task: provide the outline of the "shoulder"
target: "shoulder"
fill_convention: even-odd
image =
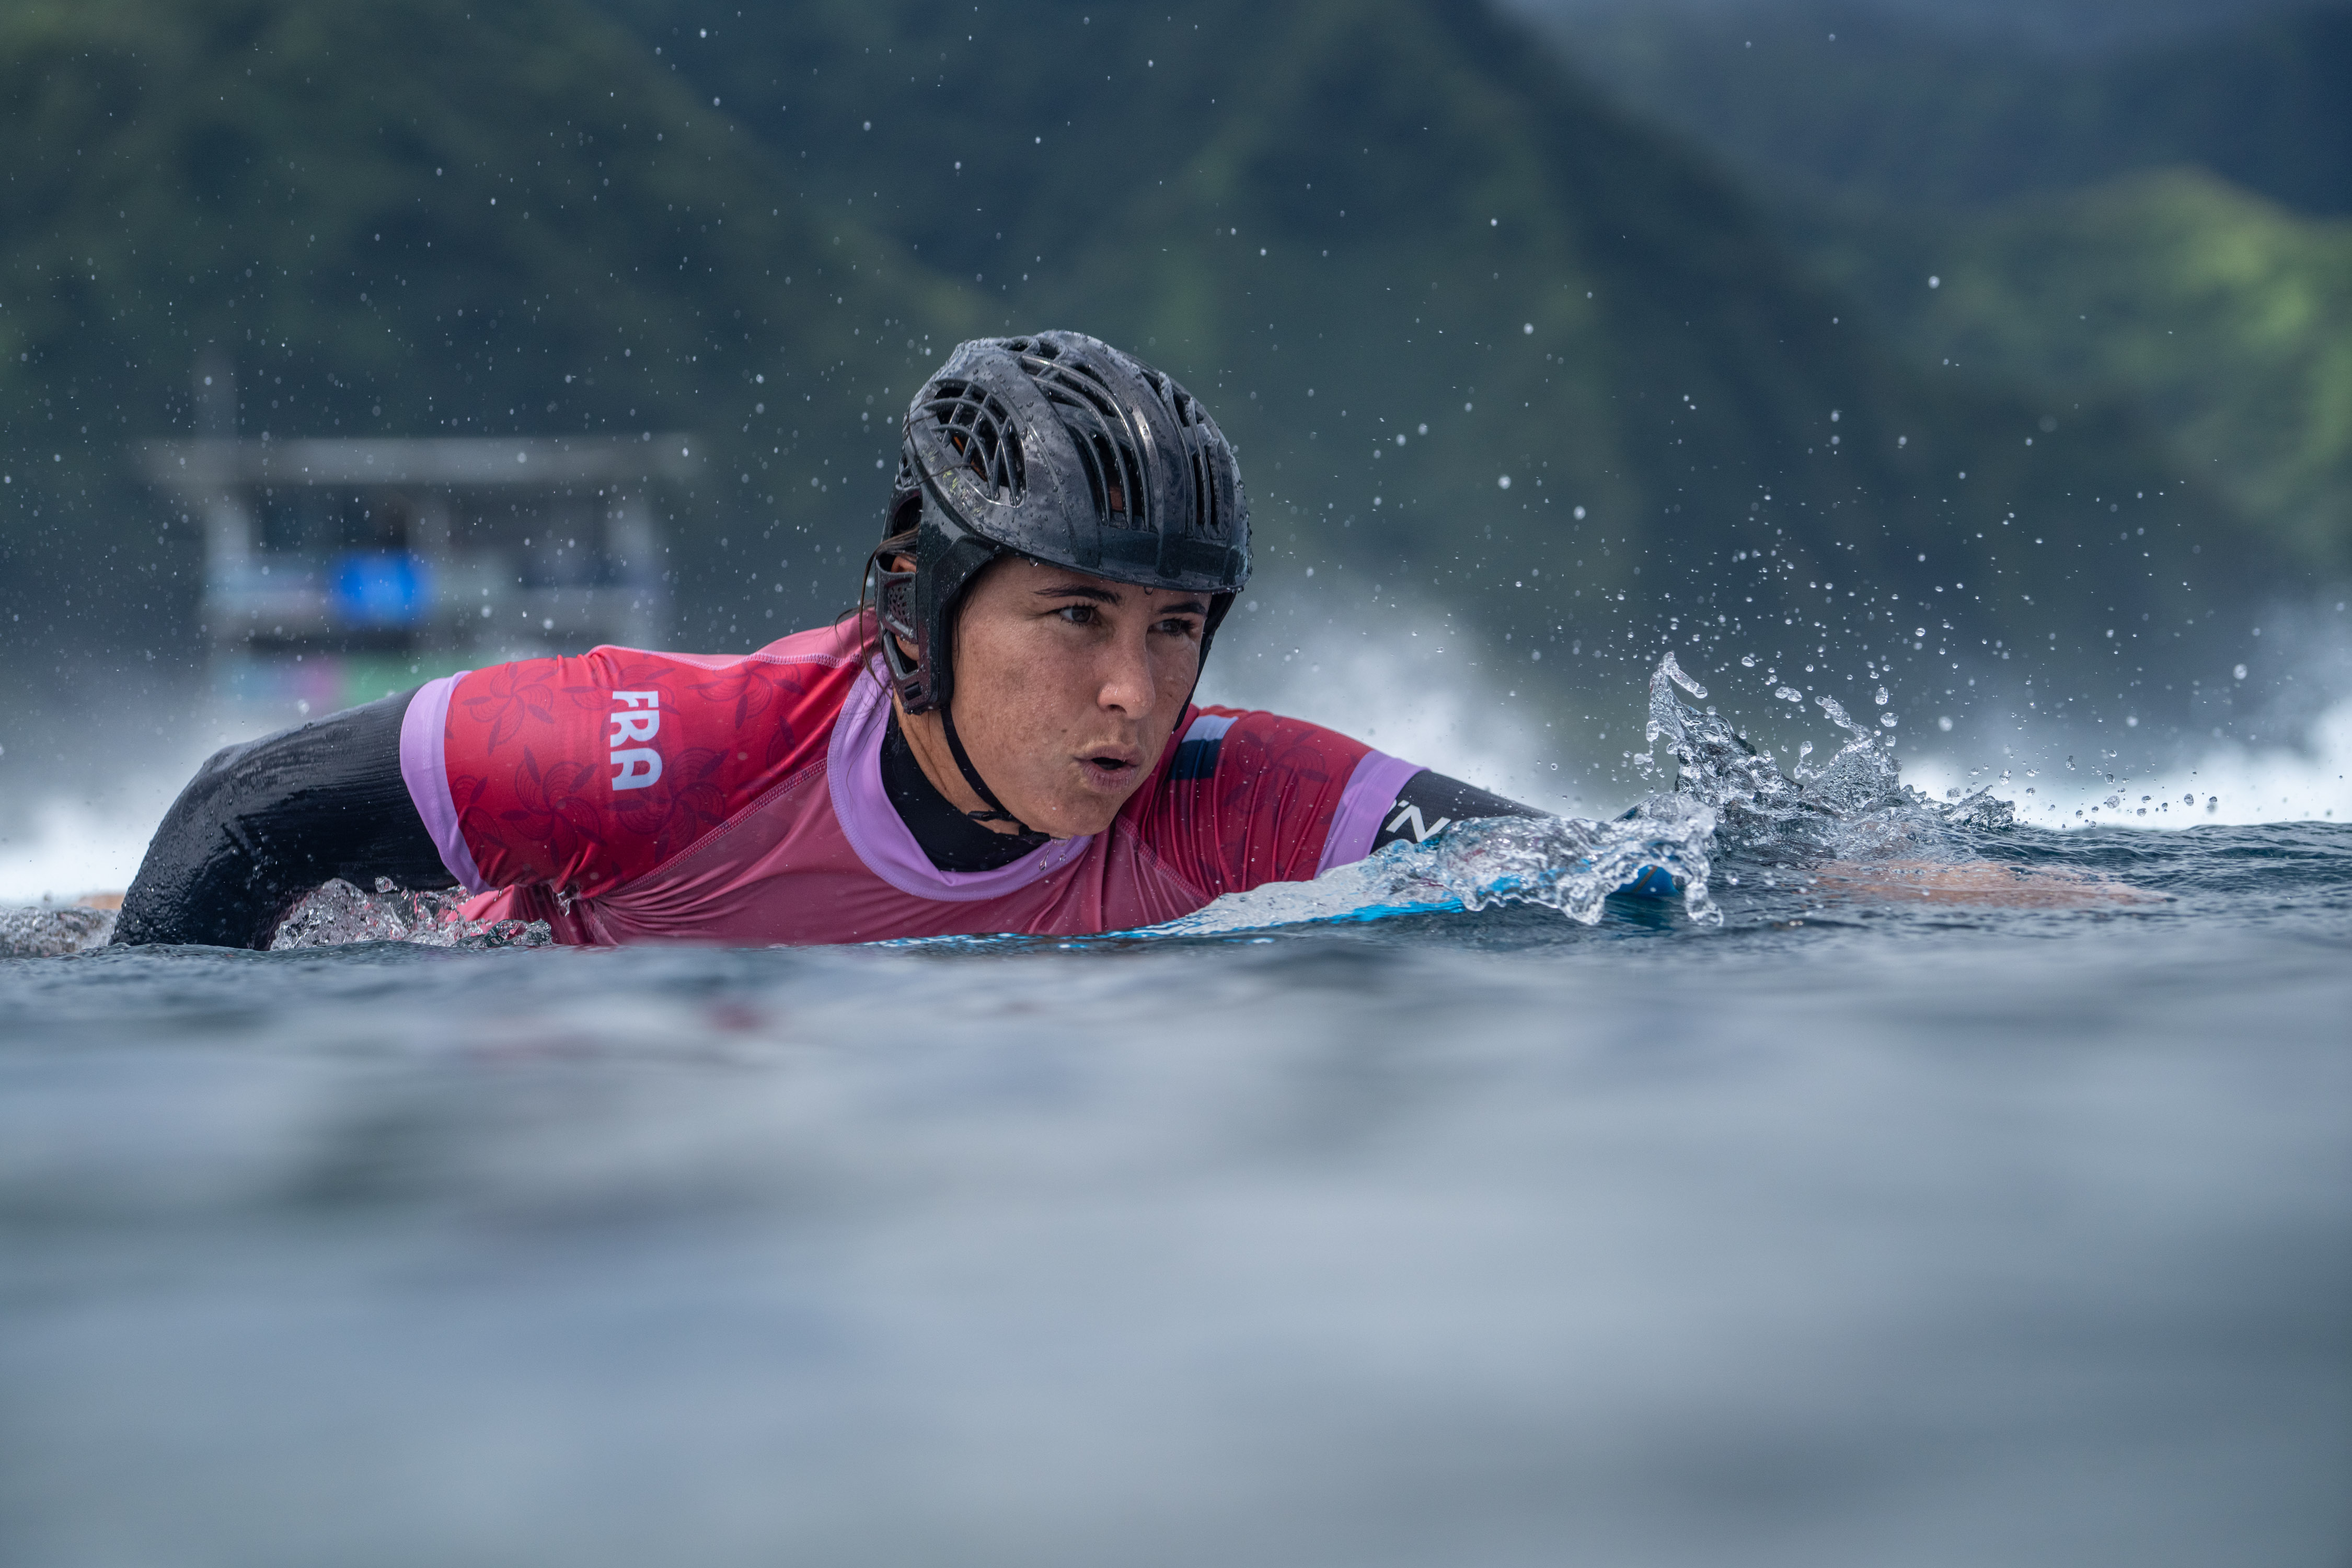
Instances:
[[[558,734],[600,739],[614,724],[665,752],[753,747],[761,754],[740,759],[756,774],[808,763],[858,671],[859,639],[853,626],[826,626],[788,637],[749,654],[713,655],[602,646],[580,656],[520,660],[472,671],[457,682],[450,700],[450,731],[467,731],[468,750],[486,757],[524,743],[544,744]]]
[[[589,892],[639,875],[669,859],[778,786],[824,765],[835,724],[856,681],[865,678],[856,627],[836,626],[802,633],[745,655],[709,655],[601,647],[581,656],[522,660],[474,671],[459,679],[450,693],[443,735],[444,770],[457,815],[484,879],[496,885],[539,880]]]
[[[1261,775],[1277,774],[1308,781],[1336,776],[1342,783],[1372,748],[1339,731],[1305,721],[1267,711],[1207,707],[1196,710],[1180,737],[1172,773],[1178,778],[1217,779],[1235,787]]]
[[[1419,770],[1339,731],[1308,721],[1265,711],[1212,707],[1193,710],[1175,737],[1155,780],[1129,806],[1127,825],[1148,847],[1211,895],[1278,880],[1305,879],[1365,852],[1396,779]]]

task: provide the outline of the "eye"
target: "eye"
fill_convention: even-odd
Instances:
[[[1191,637],[1197,637],[1201,624],[1196,617],[1189,616],[1170,616],[1159,623],[1155,629],[1164,634]]]
[[[1065,605],[1057,608],[1054,613],[1070,624],[1079,626],[1090,626],[1097,623],[1101,617],[1098,607],[1091,604],[1080,602]]]

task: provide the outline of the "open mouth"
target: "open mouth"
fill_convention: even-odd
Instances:
[[[1132,781],[1140,767],[1135,760],[1116,752],[1105,752],[1079,756],[1077,760],[1087,783],[1099,788],[1122,787]]]

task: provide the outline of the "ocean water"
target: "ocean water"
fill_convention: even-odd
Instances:
[[[316,903],[287,951],[113,950],[0,962],[0,1561],[23,1564],[959,1563],[2314,1564],[2352,1562],[2352,832],[2338,822],[2038,829],[1986,795],[1932,803],[1906,790],[1861,724],[1820,768],[1756,759],[1661,672],[1650,712],[1659,792],[1628,822],[1485,826],[1307,887],[1264,890],[1150,934],[824,950],[551,950],[347,889]],[[1632,863],[1670,868],[1678,899],[1608,896]]]

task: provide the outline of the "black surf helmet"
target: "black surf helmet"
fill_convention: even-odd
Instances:
[[[881,647],[893,686],[908,713],[946,710],[953,694],[952,638],[957,604],[981,570],[1008,553],[1127,584],[1207,594],[1201,657],[1250,574],[1247,504],[1234,451],[1204,408],[1171,377],[1087,334],[1051,331],[1031,336],[964,342],[919,391],[909,406],[884,536],[894,542],[914,533],[911,571],[874,561]]]

